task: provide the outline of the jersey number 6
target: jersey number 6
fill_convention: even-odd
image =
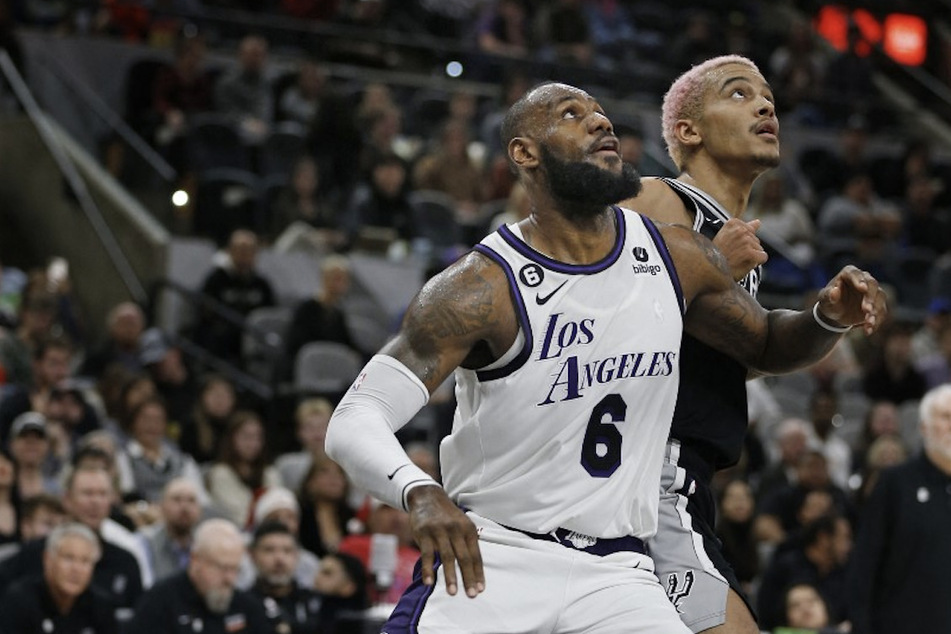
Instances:
[[[620,467],[622,436],[615,423],[624,422],[627,406],[620,394],[609,394],[594,407],[588,422],[582,446],[581,464],[592,477],[603,478],[609,477]],[[609,421],[604,421],[605,415],[609,416]]]

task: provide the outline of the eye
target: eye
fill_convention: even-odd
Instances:
[[[740,88],[736,88],[731,92],[730,96],[732,97],[739,98],[744,98],[746,97],[746,93],[745,89]]]
[[[571,119],[579,117],[579,109],[575,106],[571,106],[567,108],[562,112],[562,119]]]

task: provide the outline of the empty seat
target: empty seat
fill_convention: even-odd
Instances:
[[[363,361],[359,353],[343,344],[328,342],[311,342],[301,348],[294,362],[294,387],[296,392],[306,394],[338,395],[343,393],[356,378],[363,366]]]

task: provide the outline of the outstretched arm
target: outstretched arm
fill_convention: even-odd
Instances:
[[[426,284],[407,311],[400,332],[365,368],[336,408],[329,425],[326,440],[327,453],[344,468],[357,485],[390,504],[409,511],[414,536],[422,554],[422,572],[424,583],[433,584],[436,552],[442,560],[449,594],[455,594],[457,588],[455,563],[459,563],[467,596],[476,596],[485,586],[475,527],[432,478],[413,464],[394,435],[426,402],[429,395],[458,367],[480,351],[503,351],[514,340],[517,327],[503,272],[482,255],[472,254]]]
[[[733,357],[754,371],[766,374],[791,372],[818,361],[828,354],[849,326],[861,326],[870,335],[882,322],[887,311],[884,295],[872,275],[851,266],[844,267],[820,292],[816,311],[764,310],[749,294],[734,283],[725,259],[709,240],[692,231],[673,226],[661,228],[675,263],[689,307],[685,319],[685,330],[705,343]]]

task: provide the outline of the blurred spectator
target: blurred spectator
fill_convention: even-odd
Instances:
[[[936,387],[944,383],[951,382],[951,322],[946,322],[937,334],[936,347],[927,355],[918,361],[916,365],[917,370],[924,376],[928,389]]]
[[[388,84],[377,82],[366,83],[360,93],[360,97],[355,109],[355,122],[361,130],[370,126],[372,120],[381,112],[394,108],[398,108],[393,96],[392,90]]]
[[[257,573],[254,585],[249,592],[262,603],[273,632],[285,632],[291,634],[309,634],[319,630],[321,598],[312,588],[312,584],[299,585],[294,574],[301,550],[296,537],[286,525],[279,522],[265,522],[255,529],[250,548],[250,553]]]
[[[789,24],[789,29],[783,42],[772,51],[769,60],[769,79],[775,94],[783,96],[777,107],[784,122],[812,125],[822,125],[824,121],[820,103],[827,59],[817,41],[817,36],[809,22],[804,19],[794,19]]]
[[[824,103],[825,119],[835,125],[842,125],[844,115],[853,104],[874,104],[876,91],[872,78],[874,71],[872,59],[868,54],[872,45],[865,40],[861,30],[854,21],[850,20],[847,32],[847,46],[845,51],[836,53],[830,60],[826,68],[824,90]]]
[[[912,356],[916,363],[933,353],[938,347],[938,335],[951,321],[951,298],[938,296],[932,298],[928,305],[923,324],[916,330],[912,337]]]
[[[107,317],[107,339],[95,350],[87,355],[78,373],[81,376],[100,377],[106,367],[115,363],[133,372],[142,368],[139,358],[139,340],[145,328],[145,317],[140,307],[133,302],[122,302],[111,309]]]
[[[110,418],[104,425],[116,439],[124,440],[128,435],[127,425],[133,410],[141,403],[158,395],[158,391],[151,377],[145,373],[138,373],[126,377],[111,408]]]
[[[340,466],[328,458],[312,461],[311,466],[303,480],[299,494],[301,509],[300,540],[303,547],[320,557],[329,552],[336,552],[341,541],[348,532],[348,525],[354,514],[348,503],[349,483],[346,475]]]
[[[159,504],[161,518],[159,522],[140,529],[138,535],[145,546],[154,581],[159,582],[187,568],[195,530],[201,518],[202,510],[199,501],[199,491],[193,482],[186,478],[179,477],[171,480],[164,487]]]
[[[101,422],[95,407],[88,402],[84,389],[78,381],[73,379],[67,379],[53,387],[50,395],[45,413],[48,420],[59,425],[64,435],[65,447],[61,448],[63,454],[68,454],[83,435],[101,428]]]
[[[936,194],[940,197],[939,206],[947,204],[949,192],[947,190],[951,183],[945,181],[947,174],[936,161],[931,141],[923,138],[910,138],[906,142],[901,155],[897,160],[884,162],[884,169],[876,170],[876,191],[885,198],[898,199],[906,195],[909,185],[913,180],[924,179],[933,183],[937,190]]]
[[[877,359],[871,364],[866,365],[863,370],[863,391],[870,399],[890,401],[898,406],[908,400],[917,400],[923,396],[927,387],[925,377],[915,368],[912,356],[912,333],[910,325],[891,321],[882,328],[882,345]]]
[[[359,163],[359,175],[367,176],[382,157],[394,154],[404,161],[411,161],[415,152],[415,145],[412,150],[408,151],[409,144],[403,135],[403,110],[396,104],[369,111],[364,124],[359,127],[362,132],[361,152]]]
[[[418,190],[431,190],[444,192],[452,198],[456,206],[456,216],[459,221],[474,216],[484,196],[484,189],[481,168],[469,157],[468,150],[470,138],[465,126],[461,121],[451,119],[442,127],[437,143],[431,151],[423,155],[416,163],[413,170],[413,187]]]
[[[251,523],[254,500],[269,488],[282,485],[279,472],[269,462],[266,452],[264,424],[258,414],[248,410],[239,410],[233,413],[226,433],[222,440],[218,459],[211,467],[207,474],[208,491],[216,508],[239,527],[247,526]]]
[[[830,627],[828,608],[818,589],[814,585],[807,583],[797,583],[790,586],[786,591],[784,596],[785,618],[782,626],[773,629],[774,634],[832,634],[849,630]]]
[[[373,582],[371,598],[374,602],[395,604],[413,581],[413,570],[419,558],[420,554],[413,541],[408,513],[372,499],[370,512],[364,533],[347,535],[340,543],[339,552],[352,555],[359,558],[372,576]]]
[[[19,552],[24,543],[47,536],[51,530],[65,521],[65,512],[59,497],[44,493],[22,499],[20,503],[18,516],[19,522],[19,540],[6,543],[0,546],[0,564]]]
[[[50,442],[48,432],[48,422],[42,414],[30,411],[20,415],[14,420],[10,433],[9,445],[11,456],[15,465],[16,491],[21,498],[47,493],[59,493],[60,489],[56,473],[51,473],[47,466],[50,455]]]
[[[850,569],[850,613],[854,634],[882,634],[896,632],[951,631],[951,582],[947,574],[947,562],[951,561],[951,543],[947,538],[951,531],[951,386],[944,385],[928,392],[922,400],[919,412],[919,427],[923,441],[923,452],[899,466],[884,470],[864,507]]]
[[[306,241],[306,250],[322,255],[341,248],[345,242],[344,234],[339,230],[338,203],[322,184],[320,166],[311,156],[302,156],[294,165],[288,185],[280,190],[270,209],[270,237],[276,250],[290,251],[298,241]]]
[[[529,217],[531,213],[531,201],[524,187],[521,183],[515,183],[512,188],[506,202],[504,209],[498,214],[493,217],[489,222],[488,228],[490,232],[497,230],[500,226],[516,223]]]
[[[3,619],[0,632],[18,633],[27,632],[91,631],[97,634],[113,634],[119,631],[111,600],[105,593],[92,585],[94,570],[103,553],[98,537],[87,526],[77,523],[70,523],[58,527],[51,532],[46,541],[42,559],[42,575],[19,580],[10,587],[0,602]]]
[[[816,284],[816,280],[823,277],[814,270],[815,247],[814,243],[815,229],[808,209],[797,199],[787,194],[784,173],[774,170],[764,175],[757,182],[752,193],[747,216],[748,220],[759,219],[761,223],[759,234],[768,245],[772,237],[789,246],[782,253],[772,255],[765,265],[767,278],[774,284],[779,280],[781,284],[795,291],[822,286]]]
[[[892,247],[901,230],[901,217],[896,208],[878,197],[874,192],[871,177],[865,169],[847,171],[839,194],[828,199],[821,207],[818,213],[818,226],[820,233],[827,240],[822,246],[823,263],[831,270],[836,269],[844,260],[866,268],[882,282],[894,282],[895,276],[889,265],[893,256]]]
[[[179,443],[182,450],[193,457],[198,464],[206,464],[217,458],[220,450],[220,440],[226,432],[229,420],[236,406],[236,396],[233,384],[224,375],[210,374],[200,379],[198,394],[191,413],[183,425]]]
[[[820,450],[810,449],[803,453],[798,463],[795,482],[777,490],[760,504],[760,512],[755,521],[755,528],[757,539],[772,544],[779,544],[796,536],[810,521],[823,514],[833,512],[848,518],[852,515],[853,509],[849,497],[844,490],[836,486],[831,482],[825,456]]]
[[[804,530],[801,544],[784,551],[778,551],[764,572],[758,594],[757,606],[760,626],[765,629],[772,629],[784,622],[784,590],[795,583],[809,583],[817,588],[828,605],[831,621],[836,624],[846,620],[848,612],[846,592],[846,566],[852,547],[852,532],[850,524],[843,516],[826,515],[810,523]]]
[[[759,554],[753,528],[755,505],[752,490],[747,482],[737,479],[729,482],[724,488],[718,501],[719,514],[717,519],[716,534],[723,546],[723,554],[748,594],[751,590],[753,581],[757,579],[760,571]]]
[[[581,0],[556,0],[555,2],[541,7],[535,17],[534,34],[539,46],[539,57],[545,61],[586,66],[598,64],[603,66],[603,60],[597,58],[590,24],[581,5]]]
[[[861,510],[873,489],[883,469],[897,465],[907,460],[908,452],[899,435],[891,434],[886,434],[878,437],[871,443],[866,451],[862,461],[863,466],[860,474],[861,480],[860,488],[856,492],[855,498],[857,507]]]
[[[204,67],[205,63],[206,47],[204,37],[195,35],[182,35],[175,42],[173,65],[164,66],[157,72],[152,87],[151,108],[156,118],[154,130],[149,130],[158,148],[163,148],[167,159],[181,174],[187,171],[185,141],[190,117],[196,114],[211,111],[214,106],[214,88],[212,76]]]
[[[690,68],[710,58],[724,53],[722,40],[718,34],[717,21],[715,16],[707,11],[700,9],[696,9],[689,12],[685,17],[685,24],[672,40],[666,54],[666,58],[670,65],[670,69],[674,75],[684,72]]]
[[[5,266],[0,261],[0,338],[8,336],[8,331],[14,329],[21,302],[21,296],[27,282],[27,274],[20,269],[10,266]]]
[[[321,617],[321,624],[330,632],[334,631],[338,621],[347,615],[362,614],[369,605],[366,570],[362,562],[356,557],[342,553],[332,553],[324,556],[320,561],[320,567],[314,585],[316,591],[322,596]]]
[[[813,435],[811,426],[807,421],[797,418],[786,418],[775,427],[775,445],[774,458],[761,477],[758,488],[758,496],[757,500],[759,504],[770,497],[778,490],[797,482],[797,473],[800,460],[808,448]]]
[[[853,471],[859,472],[864,466],[865,454],[877,439],[884,436],[896,436],[900,434],[900,416],[896,403],[889,400],[879,400],[872,403],[866,414],[860,435],[855,443],[853,457]]]
[[[49,399],[54,387],[70,376],[73,353],[73,348],[70,342],[63,338],[50,338],[38,343],[32,353],[33,357],[31,375],[31,380],[27,383],[13,383],[5,385],[0,392],[0,435],[5,443],[13,418],[26,411],[46,411]]]
[[[255,309],[275,305],[274,292],[270,282],[256,270],[259,247],[258,237],[251,231],[240,229],[233,232],[228,243],[226,261],[214,269],[202,283],[201,292],[207,297],[216,301],[242,318]],[[201,313],[194,338],[216,355],[234,363],[240,363],[241,338],[242,332],[240,327],[206,309]]]
[[[591,39],[597,55],[604,60],[609,60],[616,70],[633,69],[637,61],[636,51],[638,42],[638,36],[633,19],[625,5],[614,0],[582,0],[582,9],[587,20],[591,34]]]
[[[42,291],[38,291],[25,296],[20,306],[17,326],[10,336],[0,337],[0,363],[5,369],[7,383],[16,383],[26,386],[31,386],[33,382],[33,368],[34,354],[42,341],[52,335],[57,311],[56,300],[52,294]]]
[[[20,529],[20,506],[21,500],[17,486],[16,465],[11,455],[6,450],[0,450],[0,545],[21,540]]]
[[[349,203],[344,226],[351,244],[356,248],[367,247],[379,247],[379,243],[390,244],[395,240],[410,241],[414,235],[412,219],[413,213],[408,197],[409,187],[406,163],[398,156],[391,153],[378,156],[369,172],[369,179],[358,184]]]
[[[848,444],[839,434],[837,429],[836,418],[841,418],[838,409],[838,395],[834,390],[820,389],[814,392],[810,400],[810,418],[815,436],[819,442],[818,446],[826,458],[829,474],[833,483],[840,488],[846,487],[851,469],[851,449]]]
[[[326,68],[315,60],[303,59],[298,64],[295,83],[286,89],[279,97],[276,119],[282,121],[293,121],[301,124],[305,129],[309,129],[313,124],[316,116],[320,109],[322,98],[328,78]]]
[[[488,157],[502,155],[507,169],[507,149],[502,147],[500,132],[503,119],[508,110],[531,86],[531,82],[527,75],[516,69],[509,69],[504,72],[499,87],[499,91],[492,109],[483,116],[480,131],[480,139],[486,147]]]
[[[525,0],[496,0],[487,4],[475,26],[476,42],[478,49],[486,53],[515,58],[527,58],[532,47],[529,9]]]
[[[926,175],[916,175],[908,178],[901,207],[901,222],[902,230],[901,241],[904,247],[911,249],[920,249],[934,258],[951,250],[951,211],[936,206],[936,200],[943,187],[941,181]]]
[[[168,336],[158,328],[150,328],[141,336],[140,360],[143,367],[151,377],[158,392],[163,398],[172,428],[170,437],[179,438],[183,422],[190,414],[197,397],[197,386],[193,373],[186,363],[181,349],[170,341]]]
[[[281,475],[284,486],[292,490],[298,490],[312,463],[326,457],[324,446],[326,431],[334,407],[326,398],[309,398],[302,401],[295,410],[295,434],[302,450],[291,453],[285,453],[276,460],[275,465]]]
[[[140,567],[132,553],[104,538],[102,528],[108,517],[111,501],[115,493],[109,474],[105,470],[85,468],[73,471],[66,483],[63,505],[70,519],[86,526],[101,538],[102,554],[95,565],[92,584],[107,594],[118,608],[131,609],[142,590]],[[41,572],[46,537],[24,544],[20,551],[0,566],[0,589],[6,589],[14,580]]]
[[[208,519],[196,528],[187,570],[162,580],[143,595],[136,607],[135,615],[127,630],[139,634],[163,634],[180,630],[214,632],[244,631],[249,632],[269,632],[268,624],[260,603],[247,593],[237,589],[235,584],[241,562],[246,552],[244,539],[234,525],[223,519]]]
[[[152,397],[139,404],[130,412],[127,428],[130,437],[116,458],[121,480],[121,490],[123,494],[133,494],[149,502],[158,502],[165,487],[173,478],[183,477],[193,482],[200,493],[201,502],[205,503],[208,497],[204,490],[201,473],[193,458],[183,452],[167,438],[168,418],[164,402],[158,397]]]
[[[255,35],[247,35],[240,41],[237,56],[237,67],[227,73],[216,82],[214,96],[216,110],[233,118],[246,142],[254,144],[261,142],[266,136],[274,119],[273,93],[270,79],[267,72],[268,54],[268,42],[263,37]]]
[[[291,375],[293,371],[294,361],[301,348],[308,343],[315,341],[324,341],[340,343],[355,349],[353,340],[347,325],[347,316],[341,304],[350,288],[351,280],[351,271],[349,262],[344,256],[329,256],[321,262],[320,269],[321,281],[320,290],[316,296],[304,301],[296,307],[286,336],[285,353]]]

